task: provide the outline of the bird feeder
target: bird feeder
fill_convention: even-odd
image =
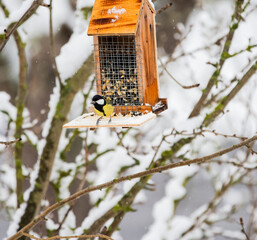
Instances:
[[[88,30],[88,35],[93,36],[94,44],[95,68],[96,90],[98,95],[104,96],[114,107],[114,116],[108,125],[108,119],[101,121],[98,126],[95,125],[97,117],[89,114],[81,116],[63,127],[112,127],[119,126],[123,127],[138,126],[153,118],[161,112],[167,109],[167,100],[159,97],[156,39],[155,22],[155,11],[151,3],[147,0],[95,0]],[[91,113],[94,110],[90,109]]]

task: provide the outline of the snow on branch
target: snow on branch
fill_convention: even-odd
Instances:
[[[49,207],[42,213],[32,221],[21,229],[15,234],[8,239],[11,240],[15,240],[22,236],[24,232],[25,232],[31,229],[38,223],[45,219],[46,216],[53,211],[67,203],[79,198],[84,195],[94,191],[103,189],[122,182],[150,175],[171,169],[184,166],[189,166],[192,164],[197,164],[201,163],[206,162],[214,158],[219,157],[253,142],[257,140],[257,135],[256,135],[246,140],[232,146],[223,150],[204,157],[194,159],[185,161],[168,164],[167,165],[154,168],[134,174],[127,176],[121,177],[105,183],[94,186],[90,186],[80,191],[75,193],[69,197],[58,202]]]

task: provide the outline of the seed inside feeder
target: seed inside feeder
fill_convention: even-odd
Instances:
[[[95,59],[100,59],[98,66],[100,66],[100,71],[97,71],[97,79],[97,83],[102,91],[102,95],[110,98],[110,101],[113,106],[138,106],[143,104],[142,81],[141,65],[142,63],[141,54],[139,47],[136,43],[134,36],[101,36],[99,38],[97,50],[99,56]]]

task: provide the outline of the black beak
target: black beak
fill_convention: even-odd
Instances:
[[[93,101],[92,100],[91,104],[95,104],[97,102]]]

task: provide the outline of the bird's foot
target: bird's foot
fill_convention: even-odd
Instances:
[[[108,122],[108,125],[111,121],[111,115],[110,118]]]
[[[99,125],[100,120],[104,117],[101,117],[97,119],[96,125]]]

